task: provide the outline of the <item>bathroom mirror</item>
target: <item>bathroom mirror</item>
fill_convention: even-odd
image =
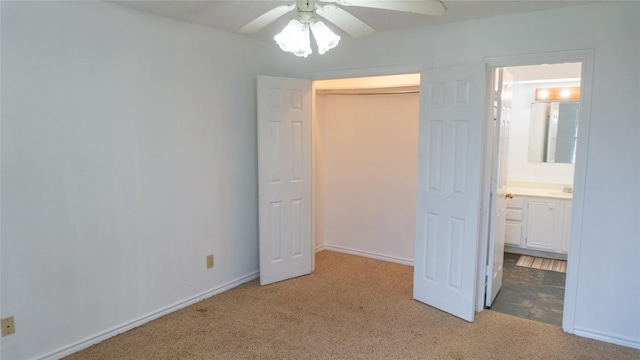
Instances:
[[[569,163],[573,164],[575,161],[575,152],[577,136],[578,114],[579,103],[571,101],[562,101],[558,102],[534,102],[531,106],[529,130],[529,154],[528,158],[529,162],[538,163],[544,162],[549,163]]]

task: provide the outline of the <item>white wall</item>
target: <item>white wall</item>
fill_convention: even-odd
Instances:
[[[461,64],[480,64],[488,57],[545,53],[582,49],[595,49],[595,57],[590,129],[588,141],[586,172],[584,182],[584,209],[578,231],[581,236],[579,253],[573,252],[570,259],[577,268],[576,286],[575,313],[572,332],[640,348],[640,220],[640,163],[637,159],[640,149],[640,44],[637,39],[640,29],[640,2],[611,2],[464,22],[378,34],[362,39],[345,38],[333,51],[331,62],[319,57],[310,58],[309,75],[318,78],[340,76],[381,74],[387,72],[415,71],[419,67],[443,67]]]
[[[1,157],[2,227],[2,317],[15,315],[17,333],[3,338],[1,358],[14,360],[38,357],[61,350],[57,357],[78,342],[116,332],[163,310],[220,290],[229,282],[249,280],[258,271],[256,118],[255,79],[257,74],[278,75],[285,67],[290,74],[297,65],[288,62],[290,57],[268,44],[150,15],[103,2],[2,2],[2,122]],[[204,256],[215,252],[215,268],[207,271]]]
[[[415,223],[419,94],[404,94],[400,95],[316,95],[316,111],[318,132],[315,136],[317,161],[322,165],[317,168],[314,185],[317,191],[315,208],[316,222],[316,244],[340,250],[366,254],[404,263],[413,261]]]
[[[510,134],[508,166],[508,181],[529,182],[560,184],[573,184],[574,176],[574,164],[552,163],[532,163],[528,161],[529,143],[530,110],[532,102],[535,102],[535,89],[542,87],[554,87],[579,86],[579,82],[555,82],[553,83],[539,83],[513,84],[513,92],[512,109],[510,127]]]

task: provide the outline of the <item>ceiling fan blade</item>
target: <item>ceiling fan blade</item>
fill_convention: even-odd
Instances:
[[[267,25],[288,12],[296,8],[296,3],[288,5],[282,5],[272,9],[250,22],[238,30],[237,29],[237,33],[243,34],[247,34],[256,32],[260,30]]]
[[[317,5],[316,9],[316,13],[340,28],[353,37],[358,38],[368,36],[375,32],[375,29],[365,23],[353,15],[335,5],[329,5],[321,6]]]
[[[446,11],[446,6],[441,1],[435,0],[353,0],[326,0],[332,2],[334,1],[338,4],[345,6],[354,6],[380,9],[397,11],[414,13],[427,15],[440,16]]]

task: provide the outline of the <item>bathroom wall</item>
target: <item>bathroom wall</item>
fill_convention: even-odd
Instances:
[[[530,109],[531,105],[535,100],[535,89],[541,87],[552,87],[579,86],[579,81],[568,82],[514,83],[513,88],[513,96],[510,129],[508,168],[508,182],[528,182],[562,184],[573,184],[574,176],[574,165],[561,163],[533,163],[528,161],[529,143]]]

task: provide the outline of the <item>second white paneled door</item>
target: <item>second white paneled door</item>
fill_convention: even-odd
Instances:
[[[311,273],[313,252],[311,237],[311,80],[260,76],[257,81],[258,93],[258,154],[259,190],[259,231],[260,283],[263,285]]]
[[[484,67],[478,66],[436,69],[423,72],[421,76],[421,94],[420,109],[416,229],[414,269],[414,298],[418,300],[469,321],[474,319],[474,302],[479,226],[482,152],[480,152],[483,133]]]

